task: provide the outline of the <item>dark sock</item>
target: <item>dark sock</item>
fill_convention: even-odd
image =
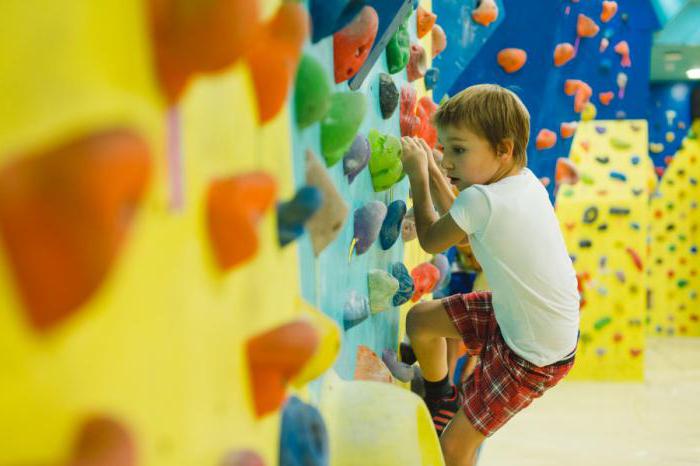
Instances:
[[[433,399],[446,397],[452,394],[452,387],[449,381],[449,375],[446,375],[442,380],[433,382],[428,381],[424,379],[425,393],[425,397]]]
[[[401,342],[400,345],[400,355],[401,361],[409,365],[413,365],[417,360],[414,352],[412,348],[409,344]]]

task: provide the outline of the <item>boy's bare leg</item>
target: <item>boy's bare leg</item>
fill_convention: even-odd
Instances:
[[[474,466],[476,463],[476,456],[478,448],[486,437],[482,433],[475,429],[466,417],[464,411],[460,410],[454,417],[440,437],[441,447],[445,461],[446,466]]]
[[[447,351],[447,360],[449,380],[453,382],[455,373],[457,362],[459,358],[459,352],[460,340],[452,338],[446,339]]]
[[[406,331],[410,339],[414,352],[422,370],[424,379],[428,381],[440,381],[448,374],[446,338],[461,338],[455,326],[439,300],[435,300],[418,304],[412,307],[407,316],[406,323]]]

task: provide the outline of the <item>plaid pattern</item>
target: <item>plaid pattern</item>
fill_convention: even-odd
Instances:
[[[474,372],[465,382],[461,388],[464,400],[463,409],[467,418],[477,430],[486,436],[490,436],[518,412],[529,405],[533,399],[540,397],[548,389],[554,386],[567,374],[574,364],[574,358],[543,367],[539,367],[527,361],[516,354],[508,347],[503,338],[494,315],[491,292],[476,292],[468,294],[458,294],[445,298],[441,301],[465,342],[468,354],[480,356],[480,361]]]

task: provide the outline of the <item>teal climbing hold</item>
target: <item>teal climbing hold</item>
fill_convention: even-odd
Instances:
[[[393,306],[399,306],[409,301],[414,293],[414,284],[413,279],[405,265],[401,262],[395,262],[391,268],[391,273],[398,281],[399,285],[399,289],[393,297]]]
[[[297,125],[301,130],[320,120],[324,117],[330,108],[331,102],[331,89],[328,81],[326,72],[320,63],[316,60],[308,55],[304,55],[300,62],[297,73],[295,87],[295,114]]]
[[[380,192],[388,189],[403,178],[404,174],[400,157],[401,155],[401,144],[399,139],[391,135],[383,134],[373,128],[368,135],[371,151],[371,155],[369,163],[369,170],[372,178],[372,182],[375,192]]]
[[[393,306],[393,297],[399,289],[399,281],[386,271],[378,269],[372,269],[368,275],[368,282],[370,309],[373,313],[377,313],[385,311],[389,309]]]
[[[365,115],[367,108],[366,98],[362,93],[343,92],[332,94],[330,108],[321,123],[321,141],[322,153],[328,167],[332,166],[341,160],[352,144]]]

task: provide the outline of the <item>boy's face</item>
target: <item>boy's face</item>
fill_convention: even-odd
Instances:
[[[500,178],[500,174],[512,167],[512,157],[498,156],[488,141],[466,128],[460,128],[453,126],[438,129],[439,141],[444,148],[443,153],[442,167],[450,181],[454,185],[461,191],[475,184],[487,184]],[[510,168],[504,165],[510,161]]]

